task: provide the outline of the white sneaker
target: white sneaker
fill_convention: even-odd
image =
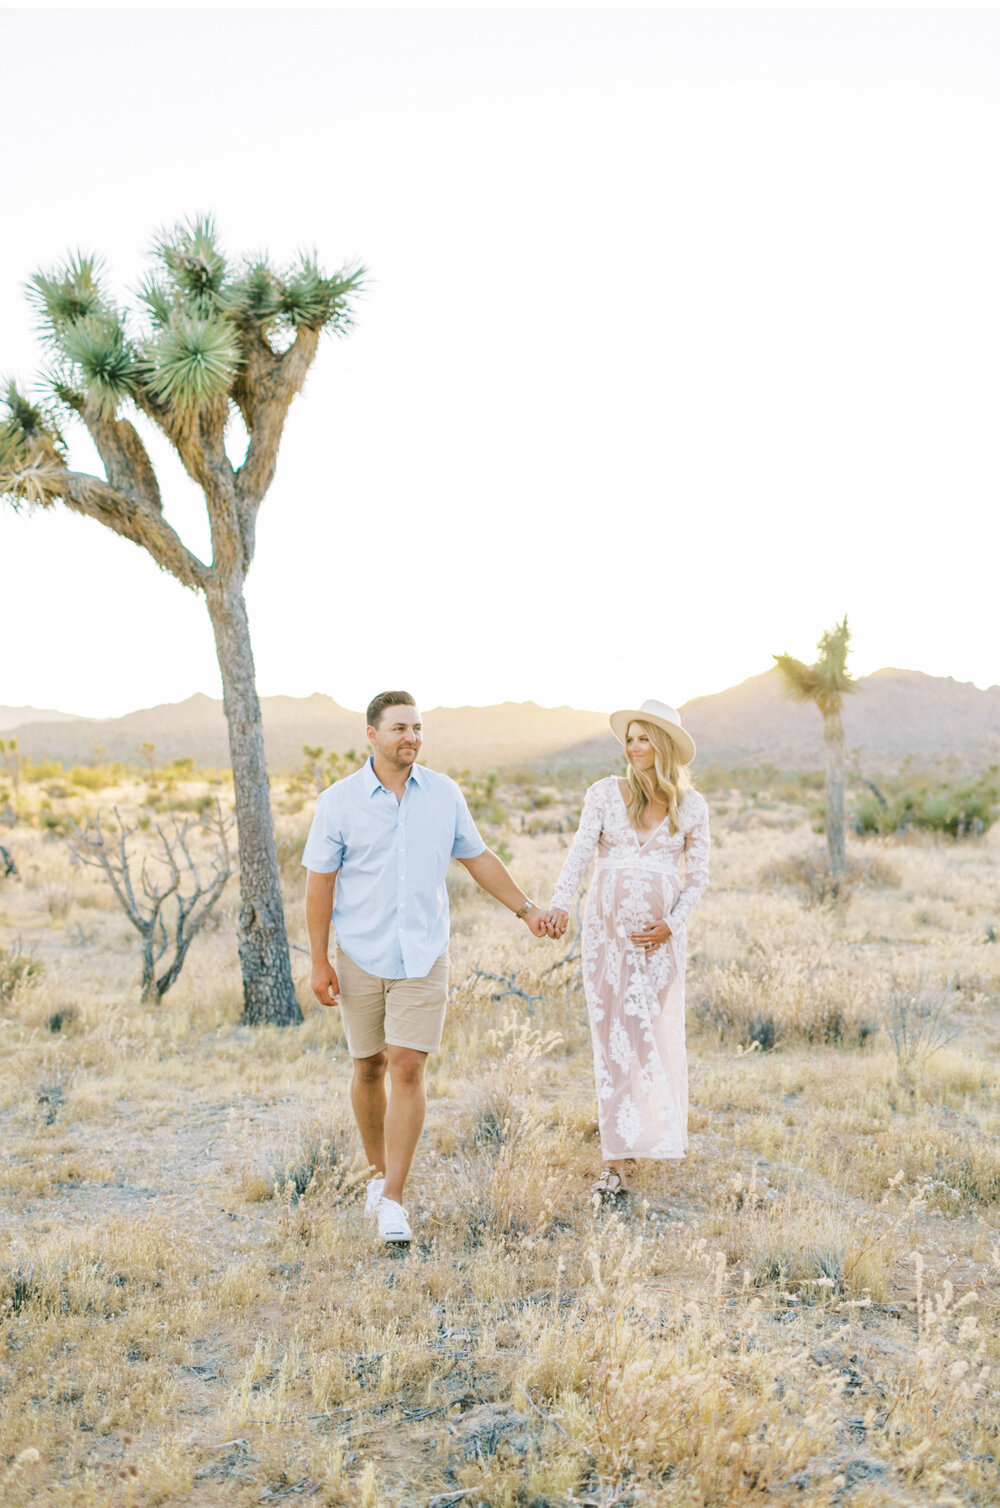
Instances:
[[[378,1204],[378,1236],[386,1245],[408,1245],[412,1238],[412,1231],[405,1211],[401,1204],[382,1196]]]
[[[377,1214],[385,1183],[385,1176],[376,1176],[368,1181],[365,1208],[364,1212],[366,1216],[373,1217]]]

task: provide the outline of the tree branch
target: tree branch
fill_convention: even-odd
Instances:
[[[250,437],[246,458],[236,474],[237,490],[251,514],[255,514],[273,479],[279,446],[288,409],[293,398],[301,389],[318,347],[320,331],[301,326],[292,345],[277,357],[263,341],[260,349],[247,348],[247,369],[238,400]]]
[[[159,511],[144,502],[133,500],[105,481],[91,475],[65,469],[54,478],[53,495],[59,495],[69,509],[95,519],[121,536],[146,549],[158,564],[184,585],[196,589],[205,589],[210,569],[187,548]]]
[[[162,499],[153,467],[139,434],[128,420],[102,416],[93,402],[87,402],[80,410],[80,414],[94,442],[106,471],[109,484],[125,496],[157,513],[162,513]]]
[[[229,580],[236,573],[242,581],[252,560],[253,550],[252,518],[248,521],[237,486],[236,475],[225,449],[225,429],[229,414],[229,400],[225,396],[196,408],[168,410],[147,392],[138,392],[135,399],[142,412],[157,426],[175,449],[186,471],[203,492],[209,517],[213,548],[213,565],[204,568],[207,578]]]

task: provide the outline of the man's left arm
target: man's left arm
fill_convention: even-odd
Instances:
[[[478,885],[512,912],[518,914],[536,937],[546,936],[545,915],[541,908],[531,902],[514,880],[500,858],[492,851],[488,849],[473,858],[457,858]]]

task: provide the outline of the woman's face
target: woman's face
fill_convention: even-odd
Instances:
[[[626,754],[633,767],[644,771],[654,769],[655,755],[647,733],[641,724],[633,721],[628,727],[626,739]]]

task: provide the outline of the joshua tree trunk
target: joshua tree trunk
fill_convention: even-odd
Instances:
[[[786,653],[774,657],[786,692],[797,701],[814,701],[823,718],[824,738],[826,746],[826,822],[830,876],[836,881],[845,874],[846,866],[845,843],[845,802],[844,739],[841,710],[844,695],[855,692],[857,684],[846,668],[850,634],[846,614],[844,619],[821,636],[818,646],[819,658],[814,664],[808,665]]]
[[[824,716],[823,724],[826,749],[826,825],[830,874],[835,879],[839,879],[846,871],[845,834],[845,794],[844,733],[840,710]]]
[[[234,580],[206,590],[207,604],[214,631],[223,688],[235,791],[241,894],[238,941],[244,988],[244,1021],[248,1024],[294,1025],[302,1019],[293,985],[278,870],[260,711],[246,609],[240,581]]]

